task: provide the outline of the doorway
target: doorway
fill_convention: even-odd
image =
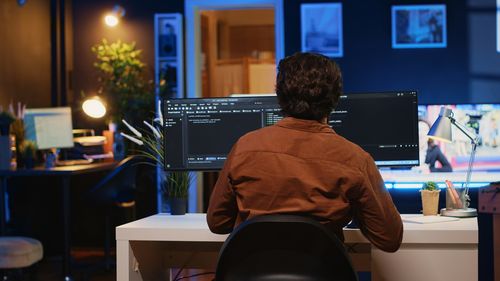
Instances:
[[[201,55],[200,75],[201,79],[201,97],[224,97],[234,94],[265,94],[274,93],[274,87],[276,74],[275,51],[275,36],[274,9],[266,9],[224,10],[206,10],[200,11]]]
[[[208,17],[201,17],[202,14],[222,12],[223,16],[225,11],[237,10],[231,13],[249,13],[265,10],[269,11],[274,19],[274,40],[275,50],[273,60],[277,62],[284,57],[284,33],[283,10],[283,0],[240,0],[236,1],[216,0],[186,0],[185,5],[186,27],[186,65],[187,97],[202,97],[202,83],[201,70],[204,65],[202,51],[202,21],[206,21],[206,32],[217,33],[217,26],[211,25]],[[226,42],[221,33],[221,45]],[[210,96],[216,96],[211,91]],[[235,24],[235,26],[240,26],[243,24]],[[261,56],[267,56],[265,53]],[[223,54],[223,57],[227,54]]]
[[[283,0],[240,0],[236,1],[218,0],[185,0],[186,39],[186,97],[212,97],[226,95],[238,92],[262,92],[270,88],[250,88],[251,82],[245,84],[232,82],[228,85],[224,85],[212,83],[220,69],[215,67],[219,58],[231,60],[231,56],[244,57],[250,52],[247,63],[249,66],[251,58],[266,60],[274,69],[278,61],[284,57],[284,35]],[[228,10],[232,13],[250,13],[263,10],[271,14],[274,19],[274,55],[259,48],[255,49],[235,48],[231,47],[231,32],[238,35],[241,30],[237,27],[231,31],[230,24],[217,24],[219,15],[224,18]],[[195,184],[190,187],[188,212],[202,212],[206,208],[211,189],[215,183],[217,177],[216,173],[198,173]],[[223,46],[223,49],[214,48],[214,44]],[[230,87],[240,87],[240,91]],[[242,71],[249,68],[241,67]],[[269,65],[263,67],[269,70]],[[243,24],[235,24],[235,26],[240,26]],[[256,73],[267,73],[264,71]],[[244,29],[249,27],[240,27]],[[211,34],[212,38],[208,38]],[[251,40],[247,38],[243,40]]]

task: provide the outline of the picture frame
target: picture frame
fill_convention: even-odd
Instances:
[[[310,52],[319,53],[329,57],[343,57],[343,38],[342,15],[342,3],[308,3],[301,5],[301,48],[302,52]]]
[[[159,74],[158,72],[160,83],[160,89],[161,95],[166,97],[171,96],[178,92],[178,76],[177,72],[178,68],[177,60],[161,60],[159,63]]]
[[[158,18],[158,43],[159,57],[163,58],[168,57],[175,58],[177,55],[177,47],[178,37],[179,31],[181,27],[179,25],[178,16],[174,14],[170,16],[163,16]]]
[[[183,63],[183,28],[182,15],[177,13],[168,13],[166,14],[155,14],[155,72],[156,92],[157,98],[180,98],[184,96]]]
[[[496,37],[496,49],[499,54],[500,52],[500,0],[496,0]]]
[[[447,48],[446,7],[444,4],[431,4],[429,5],[394,5],[391,12],[392,20],[392,48],[398,49],[407,48]]]

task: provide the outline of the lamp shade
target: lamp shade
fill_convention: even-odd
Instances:
[[[452,140],[451,122],[450,118],[453,114],[451,110],[442,106],[439,116],[431,127],[427,135],[431,138],[447,142],[451,142]]]
[[[83,111],[89,116],[93,118],[99,118],[103,117],[106,113],[106,108],[103,102],[100,98],[96,96],[86,100],[83,102],[82,107]]]

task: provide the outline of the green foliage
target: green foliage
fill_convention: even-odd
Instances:
[[[422,187],[422,190],[437,191],[439,191],[439,188],[436,182],[431,181],[427,181],[429,182],[424,183]]]
[[[164,172],[165,174],[162,186],[162,191],[167,198],[188,198],[188,192],[189,186],[192,180],[191,172]]]
[[[100,84],[99,93],[104,96],[108,105],[108,111],[112,121],[116,122],[124,118],[133,122],[138,120],[149,113],[149,109],[153,108],[154,100],[153,85],[152,81],[147,81],[145,77],[145,65],[141,60],[141,56],[142,50],[137,49],[135,43],[126,43],[119,40],[110,44],[105,38],[99,43],[91,47],[91,50],[96,56],[97,61],[93,65],[98,70],[99,74],[98,80]]]
[[[136,154],[143,156],[155,165],[161,167],[162,175],[161,189],[163,194],[166,198],[187,198],[188,194],[188,190],[193,177],[191,173],[186,171],[180,172],[165,172],[164,154],[165,156],[164,137],[163,131],[161,128],[161,124],[154,122],[151,123],[143,122],[149,128],[143,129],[129,128],[133,135],[130,135],[122,133],[123,136],[139,146],[135,150]],[[141,132],[136,134],[134,130]]]
[[[35,158],[37,148],[35,143],[33,141],[25,140],[24,140],[19,147],[20,152],[21,156],[25,159],[31,158]]]

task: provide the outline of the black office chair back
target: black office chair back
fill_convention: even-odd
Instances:
[[[310,281],[314,280],[335,281],[357,281],[357,275],[353,268],[349,257],[342,242],[330,231],[318,222],[311,218],[301,216],[283,215],[267,215],[254,218],[243,223],[234,230],[225,242],[220,252],[216,272],[216,281],[280,281],[291,280]]]
[[[114,169],[95,186],[90,190],[88,196],[96,203],[103,205],[118,203],[132,202],[135,198],[136,182],[136,175],[138,166],[141,162],[141,158],[137,156],[129,156],[118,163]]]

